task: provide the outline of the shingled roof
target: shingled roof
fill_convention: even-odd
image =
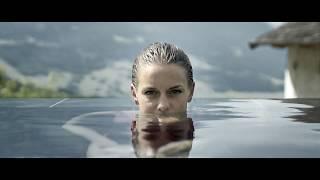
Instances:
[[[254,49],[260,45],[271,45],[275,47],[285,47],[291,45],[320,45],[320,22],[291,22],[289,23],[283,24],[283,25],[269,32],[267,32],[258,37],[253,41],[249,43],[250,48]]]

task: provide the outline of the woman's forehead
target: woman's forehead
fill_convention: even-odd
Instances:
[[[146,86],[162,85],[171,86],[175,86],[180,85],[184,86],[187,82],[186,72],[185,71],[181,66],[173,64],[154,64],[150,65],[145,65],[141,67],[138,74],[139,84],[140,85],[144,84]]]

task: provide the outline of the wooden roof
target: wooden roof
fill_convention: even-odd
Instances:
[[[269,32],[267,32],[257,37],[254,41],[250,42],[249,43],[250,48],[255,48],[259,46],[260,45],[271,45],[275,47],[285,47],[291,45],[320,45],[320,22],[291,22],[289,23],[283,24],[283,25]]]

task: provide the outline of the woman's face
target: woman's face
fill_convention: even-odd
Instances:
[[[137,87],[131,86],[132,95],[136,103],[139,107],[139,111],[142,113],[150,113],[154,114],[163,115],[174,113],[186,112],[187,107],[187,103],[191,101],[194,89],[194,85],[190,88],[188,85],[188,83],[185,70],[181,67],[177,65],[173,64],[167,64],[163,65],[155,64],[150,65],[142,65],[138,72],[138,78]]]

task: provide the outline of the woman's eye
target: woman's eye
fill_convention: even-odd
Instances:
[[[169,94],[174,94],[172,95],[176,94],[179,94],[183,92],[180,90],[173,90],[169,92],[171,93]]]
[[[143,93],[146,95],[153,95],[157,92],[153,91],[147,91]]]

